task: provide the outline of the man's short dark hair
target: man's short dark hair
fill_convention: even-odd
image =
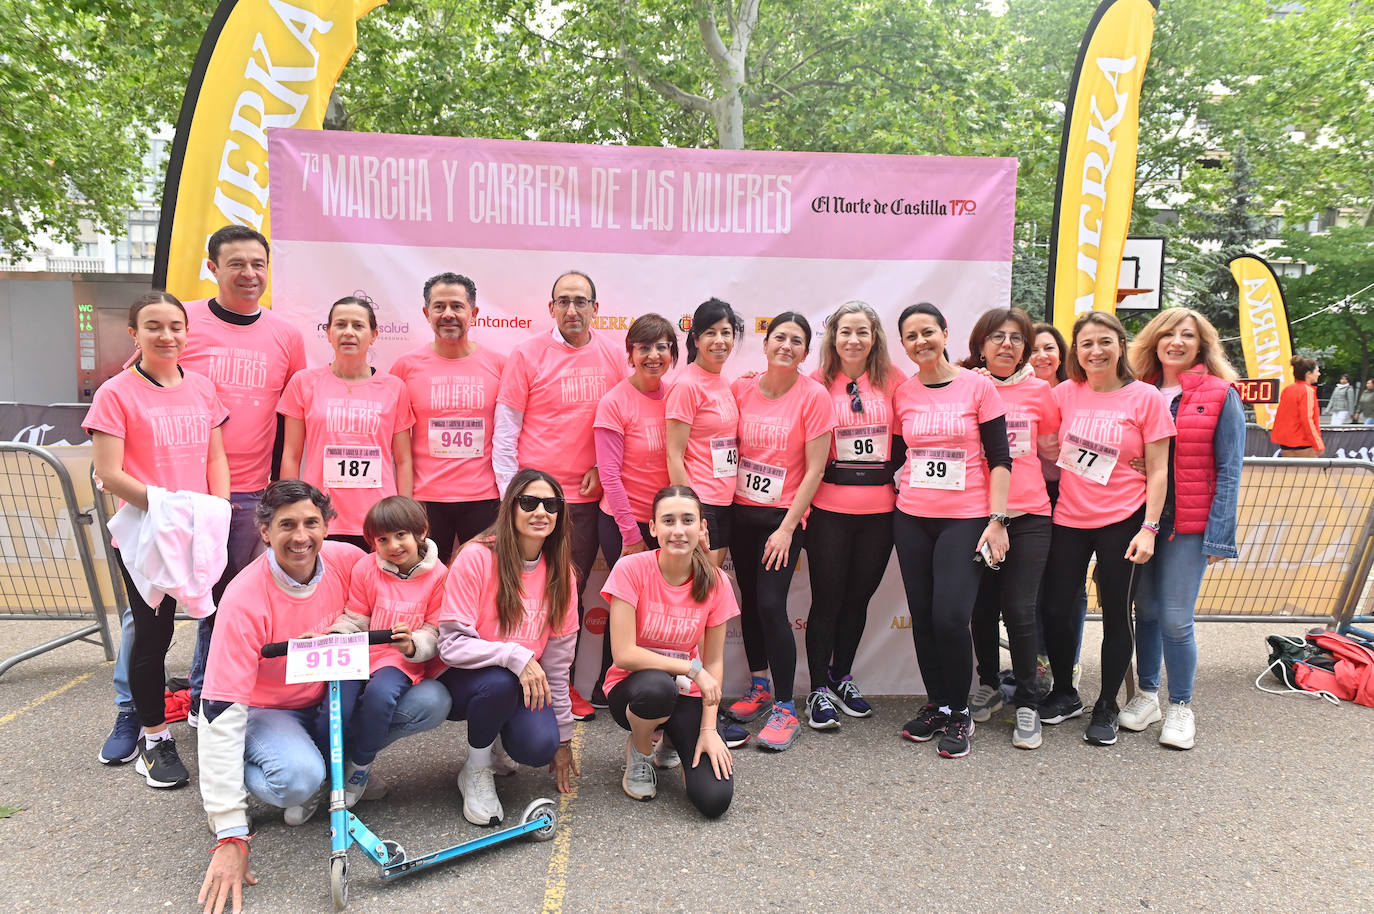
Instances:
[[[477,287],[473,280],[464,275],[446,271],[430,277],[424,284],[423,291],[424,304],[426,308],[430,302],[430,294],[433,287],[440,284],[460,285],[466,289],[469,306],[475,306],[477,302]]]
[[[249,227],[235,224],[231,224],[223,227],[213,233],[209,238],[207,247],[210,260],[218,264],[218,256],[221,248],[224,244],[241,241],[255,241],[262,245],[270,260],[270,246],[265,236],[261,233]]]
[[[554,291],[561,280],[569,276],[578,276],[586,280],[590,288],[591,296],[592,301],[597,301],[597,296],[595,284],[588,274],[579,270],[568,270],[558,276],[552,286],[550,296],[550,301],[554,300]]]
[[[301,480],[295,479],[287,479],[271,483],[264,492],[255,512],[255,518],[260,526],[270,526],[272,519],[280,508],[306,500],[311,501],[320,511],[324,521],[328,523],[336,517],[337,513],[327,495],[319,489]]]

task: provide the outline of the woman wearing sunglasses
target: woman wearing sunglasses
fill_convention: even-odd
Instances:
[[[499,735],[506,752],[516,762],[533,766],[549,764],[561,792],[569,792],[578,770],[569,747],[573,722],[569,692],[569,673],[578,634],[574,573],[570,556],[570,531],[561,487],[549,473],[527,468],[514,475],[499,508],[496,524],[460,549],[445,586],[444,621],[440,626],[439,656],[450,667],[440,677],[454,699],[450,719],[467,721],[468,757],[458,779],[466,819],[476,825],[496,825],[505,815],[494,786],[492,747]]]
[[[370,552],[363,534],[363,520],[373,504],[390,495],[413,496],[412,452],[409,438],[414,419],[405,382],[391,374],[379,373],[369,364],[368,353],[378,336],[376,313],[372,301],[360,293],[337,300],[329,310],[327,335],[335,353],[330,365],[298,372],[286,386],[277,409],[285,418],[280,478],[305,480],[328,494],[338,516],[331,524],[330,539],[348,542]]]
[[[875,310],[865,302],[853,301],[841,305],[827,320],[821,350],[821,366],[812,376],[827,389],[836,423],[828,461],[808,519],[807,544],[812,603],[805,631],[811,689],[807,702],[808,725],[814,729],[838,729],[840,712],[855,718],[870,717],[872,709],[850,675],[864,630],[869,603],[885,572],[893,548],[892,513],[896,501],[892,476],[903,457],[897,454],[894,466],[892,395],[905,378],[890,362],[885,334]]]

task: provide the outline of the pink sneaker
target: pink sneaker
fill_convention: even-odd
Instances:
[[[799,736],[799,721],[796,713],[780,705],[774,705],[768,721],[758,737],[760,747],[776,751],[786,750]]]
[[[749,722],[754,720],[770,710],[774,705],[774,700],[770,689],[766,686],[761,686],[756,683],[751,682],[750,687],[743,697],[731,704],[725,712],[728,716],[740,722]]]

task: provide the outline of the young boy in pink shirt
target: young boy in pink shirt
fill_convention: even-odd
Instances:
[[[431,663],[438,654],[438,633],[447,568],[438,562],[438,548],[428,537],[427,512],[419,502],[401,495],[382,499],[368,511],[364,521],[364,536],[373,553],[359,558],[353,567],[347,606],[328,631],[348,634],[386,627],[393,631],[393,643],[370,648],[369,681],[341,681],[341,712],[344,722],[346,804],[350,808],[360,799],[368,783],[370,767],[387,736],[398,702],[412,686],[437,673],[443,666]]]

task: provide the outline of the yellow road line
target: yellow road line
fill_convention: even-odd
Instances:
[[[59,687],[0,718],[0,726],[13,720],[22,714],[67,691],[78,684],[94,675],[94,670],[80,675]]]
[[[558,808],[558,827],[554,838],[550,861],[547,869],[542,914],[562,914],[567,888],[567,876],[572,838],[572,824],[571,809],[579,794],[579,779],[574,779],[570,793],[561,795]],[[577,768],[581,769],[581,756],[583,724],[579,722],[575,727],[571,745],[574,762]]]

